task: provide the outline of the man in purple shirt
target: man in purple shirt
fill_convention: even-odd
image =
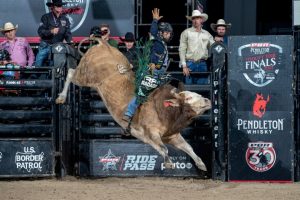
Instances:
[[[0,49],[4,49],[8,51],[10,55],[12,62],[17,65],[24,66],[32,66],[33,63],[35,58],[34,59],[34,54],[28,42],[25,38],[20,37],[16,37],[16,31],[18,27],[18,25],[14,25],[10,22],[8,22],[4,24],[3,28],[0,28],[0,30],[2,33],[6,38],[7,39],[0,44]]]

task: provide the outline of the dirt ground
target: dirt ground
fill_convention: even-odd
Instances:
[[[107,178],[90,180],[88,179],[78,179],[69,177],[62,180],[52,179],[30,180],[13,181],[9,180],[0,180],[0,199],[3,200],[89,200],[130,200],[134,199],[139,200],[158,200],[183,200],[196,199],[219,200],[223,199],[234,200],[246,200],[250,199],[277,200],[300,200],[300,183],[288,183],[284,184],[266,183],[235,183],[221,182],[209,180],[169,178]]]

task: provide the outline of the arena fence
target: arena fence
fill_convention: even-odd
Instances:
[[[57,93],[57,83],[55,77],[55,71],[50,68],[21,67],[17,66],[8,65],[0,67],[2,71],[13,71],[20,74],[20,79],[16,80],[12,79],[7,79],[1,78],[0,83],[1,90],[0,105],[1,112],[0,119],[0,177],[22,177],[55,176],[55,163],[58,159],[59,154],[57,146],[58,136],[58,117],[57,108],[53,101]],[[35,78],[40,76],[40,80]]]

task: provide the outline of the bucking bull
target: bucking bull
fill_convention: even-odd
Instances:
[[[198,168],[204,171],[208,171],[201,158],[196,155],[192,148],[181,135],[180,131],[191,123],[194,118],[202,114],[207,110],[211,108],[211,101],[196,93],[188,91],[182,91],[178,93],[176,88],[168,84],[166,84],[154,90],[149,96],[147,101],[138,108],[131,122],[131,135],[150,145],[155,149],[163,156],[166,168],[175,168],[168,154],[168,150],[165,144],[170,144],[187,153],[195,162]],[[65,102],[69,85],[71,82],[79,86],[84,86],[91,87],[97,90],[108,110],[116,122],[123,128],[127,129],[127,122],[122,120],[122,116],[134,94],[134,75],[126,58],[120,51],[113,47],[109,46],[106,42],[99,40],[99,44],[92,47],[85,53],[76,69],[69,69],[63,91],[59,95],[55,102],[61,104]]]

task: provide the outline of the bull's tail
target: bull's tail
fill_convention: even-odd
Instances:
[[[78,49],[77,47],[79,54],[80,52],[81,57],[82,56],[85,54],[81,51],[81,47],[84,42],[89,41],[94,41],[98,43],[97,45],[99,46],[103,44],[103,43],[100,38],[92,37],[93,38],[87,37],[83,39],[82,39],[78,45]]]
[[[96,45],[101,46],[103,44],[102,40],[100,38],[94,37],[89,39],[92,41],[95,41],[99,43]]]

